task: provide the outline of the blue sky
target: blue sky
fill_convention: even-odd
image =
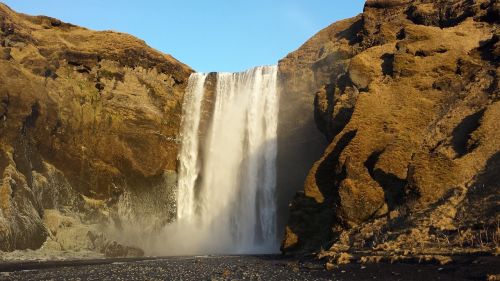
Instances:
[[[139,1],[91,0],[0,0],[19,12],[36,15],[47,15],[95,30],[112,30],[129,33],[143,39],[151,46],[165,53],[170,54],[198,71],[241,71],[254,66],[275,64],[288,53],[296,49],[309,38],[321,29],[338,20],[354,16],[362,12],[364,0],[208,0],[188,0],[162,1],[145,0]]]

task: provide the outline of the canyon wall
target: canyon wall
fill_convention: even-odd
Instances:
[[[140,219],[149,214],[164,214],[157,222],[163,224],[175,215],[175,198],[168,188],[176,185],[177,158],[183,95],[191,69],[170,56],[158,52],[132,36],[111,31],[96,32],[68,24],[52,18],[40,16],[34,17],[16,13],[0,3],[0,179],[0,250],[38,249],[47,239],[57,248],[68,251],[73,247],[96,250],[112,255],[126,255],[126,249],[114,241],[108,241],[88,226],[107,219],[119,226],[127,223],[121,218]],[[82,245],[73,245],[67,240],[83,240]]]
[[[295,253],[326,250],[332,254],[345,251],[404,253],[451,251],[494,251],[499,242],[500,158],[499,34],[498,28],[500,7],[497,0],[470,1],[466,0],[440,1],[410,0],[368,0],[360,16],[336,23],[322,30],[297,50],[279,62],[279,68],[290,91],[309,99],[314,95],[314,112],[316,124],[330,143],[319,160],[315,162],[305,180],[304,189],[294,197],[282,249],[286,253]]]
[[[498,40],[499,3],[495,0],[455,0],[451,1],[403,0],[368,0],[362,14],[327,27],[279,62],[280,105],[278,131],[278,221],[285,231],[282,249],[285,253],[303,253],[324,249],[330,252],[357,251],[413,252],[463,250],[490,251],[499,245],[500,159],[500,114],[498,66],[500,52]],[[170,56],[159,53],[132,36],[110,31],[95,32],[50,18],[19,15],[0,3],[0,204],[0,251],[11,251],[16,249],[91,250],[110,256],[141,255],[141,250],[120,241],[124,233],[135,232],[126,242],[137,241],[175,218],[178,149],[183,96],[191,69]],[[200,121],[200,135],[205,135],[214,103],[215,73],[208,74]]]

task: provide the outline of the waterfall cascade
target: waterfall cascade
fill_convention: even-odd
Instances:
[[[182,146],[179,157],[180,163],[177,209],[177,220],[171,228],[176,230],[169,244],[178,254],[225,254],[277,252],[276,217],[276,168],[278,99],[277,90],[277,66],[262,66],[240,73],[218,73],[215,89],[215,101],[206,132],[201,134],[202,109],[205,91],[206,74],[195,73],[190,77],[183,108],[182,139]],[[179,239],[188,239],[190,243],[174,242]]]

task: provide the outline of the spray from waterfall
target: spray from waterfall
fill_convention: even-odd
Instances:
[[[276,214],[276,170],[278,105],[277,84],[277,66],[262,66],[240,73],[217,73],[215,89],[215,102],[207,128],[200,128],[205,90],[206,74],[195,73],[190,77],[184,100],[182,130],[182,146],[179,157],[180,163],[177,202],[177,221],[169,226],[165,233],[170,233],[167,243],[167,251],[178,254],[237,253],[261,253],[277,251]]]

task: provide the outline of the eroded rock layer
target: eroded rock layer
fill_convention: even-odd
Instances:
[[[323,155],[313,166],[305,182],[304,192],[297,194],[291,205],[291,213],[282,247],[284,252],[320,250],[345,251],[405,251],[410,252],[467,249],[493,251],[499,244],[500,155],[499,30],[499,3],[495,0],[472,1],[372,0],[366,2],[363,14],[327,27],[280,62],[280,70],[296,84],[288,85],[308,97],[315,93],[314,107],[316,123],[330,143]]]
[[[179,143],[178,139],[183,91],[192,70],[170,56],[162,54],[148,47],[144,42],[129,35],[108,31],[97,32],[74,26],[52,18],[19,14],[0,3],[0,179],[0,250],[37,249],[50,237],[57,242],[57,230],[82,221],[89,223],[115,218],[119,217],[118,198],[127,198],[128,202],[121,202],[122,207],[128,204],[134,213],[126,215],[141,217],[147,213],[162,212],[166,221],[172,204],[165,204],[170,196],[167,186],[175,183],[176,161]],[[72,238],[82,234],[88,243],[84,248],[102,247],[91,244],[98,240],[98,235],[87,229],[82,229],[80,234],[73,233]],[[123,255],[123,246],[109,242],[106,251]],[[65,246],[61,236],[59,246]]]

